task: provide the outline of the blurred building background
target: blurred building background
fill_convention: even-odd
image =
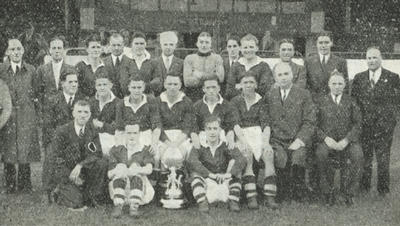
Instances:
[[[124,28],[130,31],[143,31],[148,37],[149,46],[156,45],[157,33],[167,30],[175,30],[179,33],[180,41],[180,47],[190,48],[195,47],[196,37],[202,31],[211,32],[214,38],[214,49],[219,51],[225,48],[224,44],[227,36],[233,34],[243,35],[247,33],[252,33],[260,39],[260,48],[274,52],[277,48],[277,42],[282,38],[291,38],[295,41],[296,49],[303,56],[308,55],[315,52],[315,35],[321,31],[331,31],[334,39],[334,51],[343,52],[363,52],[368,45],[379,45],[384,52],[400,52],[399,36],[400,22],[400,0],[387,0],[383,1],[373,0],[16,0],[12,1],[2,1],[4,6],[0,15],[0,38],[4,39],[23,32],[29,22],[33,23],[36,31],[48,38],[55,34],[64,34],[68,39],[70,46],[77,46],[82,44],[83,37],[89,32],[101,29],[118,31]]]

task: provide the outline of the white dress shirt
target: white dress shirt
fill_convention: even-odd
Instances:
[[[374,72],[370,70],[369,71],[369,79],[374,81],[375,85],[377,83],[380,77],[382,72],[382,68],[380,66],[379,68],[374,71],[376,72]]]
[[[11,62],[11,66],[14,73],[15,75],[16,73],[16,68],[18,65],[19,69],[21,69],[22,63],[21,62],[17,63],[16,63],[12,61]]]

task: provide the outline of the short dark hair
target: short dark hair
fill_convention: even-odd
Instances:
[[[52,37],[49,42],[49,46],[53,41],[59,40],[57,41],[61,41],[63,44],[64,49],[66,45],[65,46],[66,42],[65,37],[61,35],[57,35],[53,37]]]
[[[90,35],[89,35],[85,41],[86,48],[87,47],[89,47],[89,43],[92,42],[97,42],[101,44],[102,41],[100,37],[97,33],[95,33]]]
[[[103,69],[102,71],[98,71],[100,72],[96,74],[96,79],[94,80],[101,79],[109,79],[107,80],[111,81],[110,76],[109,78],[108,72],[104,71]]]
[[[169,77],[175,77],[180,79],[181,82],[182,80],[181,76],[182,78],[182,76],[178,74],[174,73],[168,73],[166,74],[166,78]]]
[[[207,81],[217,81],[217,82],[219,86],[219,79],[217,75],[215,74],[214,74],[207,76],[207,75],[202,77],[200,83],[200,85],[201,83],[203,88],[205,83]]]
[[[316,38],[316,42],[317,41],[319,37],[329,37],[331,41],[333,41],[332,37],[332,33],[329,31],[323,31],[319,33],[318,34]]]
[[[128,85],[132,82],[136,82],[141,81],[145,84],[145,82],[143,78],[143,77],[138,74],[134,74],[136,75],[133,75],[130,77]]]
[[[221,126],[221,120],[218,116],[212,115],[210,116],[205,118],[204,122],[203,120],[203,125],[205,128],[207,124],[215,122],[218,122],[219,126]]]
[[[142,32],[138,31],[134,33],[133,34],[131,39],[131,43],[135,38],[143,38],[146,42],[146,35]]]
[[[279,42],[279,48],[283,43],[287,43],[292,44],[293,48],[294,46],[294,41],[291,39],[283,38],[285,39],[281,39]]]
[[[123,37],[120,33],[114,32],[116,33],[112,33],[108,41],[110,42],[111,40],[111,38],[118,39],[116,38],[121,38],[123,41]]]
[[[201,37],[208,37],[212,38],[211,34],[208,32],[203,31],[203,32],[200,33],[198,37],[198,38]]]
[[[76,101],[74,105],[74,109],[75,107],[76,106],[88,106],[90,110],[90,105],[88,101],[84,99],[82,99],[77,101]]]
[[[240,78],[240,82],[241,82],[243,78],[247,78],[250,77],[254,78],[255,82],[258,83],[257,80],[257,75],[254,71],[248,70],[250,71],[245,72],[243,76]]]
[[[234,34],[231,35],[230,34],[226,40],[227,43],[230,39],[231,40],[236,41],[239,46],[240,42],[240,39],[238,35]]]
[[[68,69],[64,71],[60,74],[60,81],[65,81],[68,75],[70,75],[74,74],[78,77],[77,71],[76,70],[71,68],[72,69]]]

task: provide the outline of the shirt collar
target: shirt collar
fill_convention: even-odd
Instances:
[[[245,67],[245,69],[246,71],[262,62],[263,62],[262,58],[258,56],[256,56],[256,59],[254,63],[249,64],[247,61],[244,57],[238,58],[240,59],[236,61],[241,64]]]
[[[145,104],[147,103],[147,97],[144,93],[143,96],[142,94],[143,98],[143,99],[142,100],[137,107],[133,106],[134,105],[129,102],[129,100],[130,96],[125,97],[124,100],[124,105],[131,108],[135,113]]]
[[[166,91],[165,91],[160,94],[160,100],[163,102],[167,103],[168,107],[170,108],[177,103],[181,102],[181,100],[182,102],[185,95],[183,92],[180,92],[180,93],[177,99],[173,102],[172,103],[168,100]]]
[[[63,93],[64,97],[67,103],[69,103],[69,100],[72,96],[72,101],[74,101],[75,97],[75,93],[74,95],[70,95],[64,92]]]
[[[102,62],[93,70],[93,68],[91,67],[92,69],[94,72],[99,68],[104,66],[104,64],[102,60],[99,60]],[[87,60],[88,59],[83,59],[82,61],[88,66],[92,66]]]
[[[123,54],[119,55],[120,56],[116,56],[112,54],[111,55],[111,56],[114,66],[118,57],[119,61],[120,60],[121,63],[122,59]]]
[[[151,56],[149,52],[146,50],[144,50],[144,57],[140,59],[143,61],[148,60],[150,60]],[[133,59],[136,61],[137,59],[135,54],[132,54]]]
[[[62,59],[58,62],[56,62],[52,60],[53,61],[51,61],[53,66],[57,66],[55,65],[59,66],[63,64],[63,59]]]
[[[161,55],[164,61],[164,63],[167,58],[170,60],[170,64],[172,60],[172,58],[175,56],[173,54],[169,56],[164,56],[166,55],[162,54]]]
[[[323,54],[318,53],[321,64],[323,60],[323,57],[325,57],[325,64],[327,62],[330,57],[330,54],[326,55],[321,55]]]
[[[223,97],[219,94],[218,93],[219,100],[215,103],[218,104],[222,104],[223,102]],[[209,103],[207,103],[206,98],[205,94],[204,96],[203,94],[203,103],[206,103],[204,104],[209,105]]]
[[[382,71],[382,67],[378,67],[380,68],[376,69],[376,71],[374,72],[370,70],[369,71],[369,76],[371,80],[372,78],[375,82],[376,83],[379,79],[381,75]],[[374,77],[371,76],[375,75],[374,76]]]
[[[10,64],[12,68],[13,71],[16,72],[16,67],[18,66],[21,71],[22,65],[22,61],[21,61],[18,63],[16,63],[10,60]]]
[[[74,128],[77,135],[79,136],[81,128],[82,130],[83,134],[85,131],[85,126],[81,127],[83,126],[76,125],[78,124],[74,121]]]
[[[331,96],[334,102],[336,101],[336,95],[335,95],[331,93]],[[339,99],[337,99],[338,101],[339,102],[340,102],[342,95],[343,94],[339,94],[337,98]]]
[[[111,98],[104,103],[104,105],[111,102],[116,98],[112,91],[110,91]],[[96,91],[95,98],[97,100],[99,100],[99,97],[97,92]]]
[[[286,94],[286,98],[287,98],[290,92],[292,87],[293,87],[293,83],[288,89],[284,89],[280,88],[279,89],[282,95],[283,90],[287,91]]]

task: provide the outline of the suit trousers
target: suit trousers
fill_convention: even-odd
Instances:
[[[8,163],[4,163],[4,172],[7,192],[11,193],[17,191],[29,190],[32,189],[31,178],[31,171],[30,164],[28,163],[22,164],[18,164],[18,173],[17,171],[16,164]]]
[[[340,168],[341,180],[341,189],[342,193],[346,196],[353,196],[358,188],[358,184],[363,161],[363,155],[361,147],[358,143],[350,143],[343,151],[337,151],[330,149],[325,143],[321,143],[317,145],[316,153],[318,165],[318,169],[320,176],[320,184],[321,190],[323,194],[329,194],[333,192],[334,186],[334,180],[335,170]]]
[[[362,144],[364,155],[364,169],[361,180],[360,187],[363,190],[369,191],[371,187],[372,166],[373,156],[374,152],[375,152],[377,163],[377,179],[378,177],[377,188],[378,192],[382,194],[389,193],[390,191],[389,187],[390,185],[390,173],[389,169],[390,161],[390,149],[392,144],[393,134],[392,132],[377,137],[371,134],[366,133],[362,134]]]

